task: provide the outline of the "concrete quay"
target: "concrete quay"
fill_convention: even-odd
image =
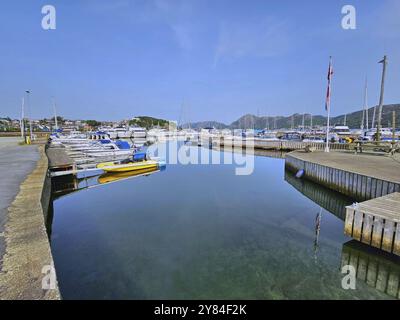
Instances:
[[[48,161],[44,151],[44,145],[19,145],[19,138],[0,138],[0,166],[3,178],[0,183],[0,191],[1,205],[0,216],[3,222],[2,235],[0,277],[0,300],[7,300],[21,299],[26,300],[51,299],[61,299],[56,281],[53,289],[43,289],[42,285],[46,275],[43,271],[50,268],[54,272],[54,264],[45,225],[45,216],[50,197],[50,181],[47,175]]]

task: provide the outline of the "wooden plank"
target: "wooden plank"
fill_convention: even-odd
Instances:
[[[354,208],[350,207],[346,207],[346,211],[345,228],[345,235],[352,237],[353,233],[353,229],[354,213]]]
[[[367,178],[366,176],[361,176],[361,199],[365,200],[367,199],[366,194]]]
[[[391,253],[392,251],[393,242],[393,238],[395,230],[395,224],[393,221],[387,220],[386,219],[385,223],[383,235],[382,244],[382,249],[386,251]]]
[[[379,197],[383,195],[382,192],[382,180],[377,180],[377,197]]]
[[[387,195],[388,193],[389,185],[387,181],[383,181],[382,188],[382,194],[383,194]]]
[[[366,196],[369,200],[371,197],[371,189],[372,179],[371,177],[367,177],[366,188]]]
[[[383,219],[378,217],[375,217],[374,220],[372,238],[371,245],[377,248],[381,248],[382,237],[383,223]]]
[[[359,241],[361,240],[362,227],[363,223],[363,218],[364,214],[358,210],[358,207],[355,211],[354,217],[353,232],[353,238]]]
[[[393,249],[393,253],[397,255],[400,255],[400,223],[397,223],[396,229],[396,233],[394,241]]]
[[[370,245],[371,243],[372,234],[373,222],[374,217],[372,215],[366,214],[364,215],[363,228],[362,235],[362,239],[361,241],[366,244]]]
[[[377,196],[376,188],[377,180],[374,178],[373,177],[371,184],[371,198],[376,198]]]

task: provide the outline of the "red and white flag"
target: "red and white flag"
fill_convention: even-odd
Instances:
[[[333,73],[332,60],[331,56],[330,58],[328,72],[328,77],[327,75],[328,83],[327,92],[326,97],[325,108],[327,111],[330,106],[331,88],[331,80]]]

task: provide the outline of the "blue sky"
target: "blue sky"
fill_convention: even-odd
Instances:
[[[276,115],[308,112],[324,115],[324,98],[329,54],[333,56],[334,70],[332,89],[332,113],[336,115],[357,110],[362,105],[364,80],[367,74],[369,83],[369,105],[378,103],[381,65],[377,63],[386,53],[389,59],[385,103],[400,103],[400,0],[329,1],[258,0],[184,0],[120,0],[108,1],[100,0],[38,1],[8,0],[2,2],[0,14],[0,96],[1,116],[18,117],[24,90],[31,89],[31,115],[36,118],[48,117],[52,114],[51,97],[56,96],[59,114],[69,118],[116,120],[141,115],[148,115],[174,120],[179,118],[182,102],[186,108],[184,118],[191,121],[214,120],[230,123],[245,113]],[[41,28],[41,7],[46,4],[54,5],[57,11],[57,29],[46,31]],[[357,30],[345,30],[341,28],[341,7],[346,4],[355,5],[357,15]]]

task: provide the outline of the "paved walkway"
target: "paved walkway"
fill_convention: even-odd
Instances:
[[[346,152],[333,151],[329,153],[322,152],[320,151],[309,153],[302,151],[295,151],[289,154],[301,160],[319,164],[324,166],[328,166],[334,168],[367,176],[395,183],[400,184],[400,159],[398,158],[394,159],[388,156],[376,155],[369,155],[357,154]]]
[[[1,174],[0,185],[0,267],[4,253],[4,240],[3,235],[4,227],[7,217],[8,208],[18,193],[20,185],[34,169],[39,158],[38,147],[37,145],[24,146],[18,145],[21,139],[13,137],[10,138],[0,137],[0,170]]]

